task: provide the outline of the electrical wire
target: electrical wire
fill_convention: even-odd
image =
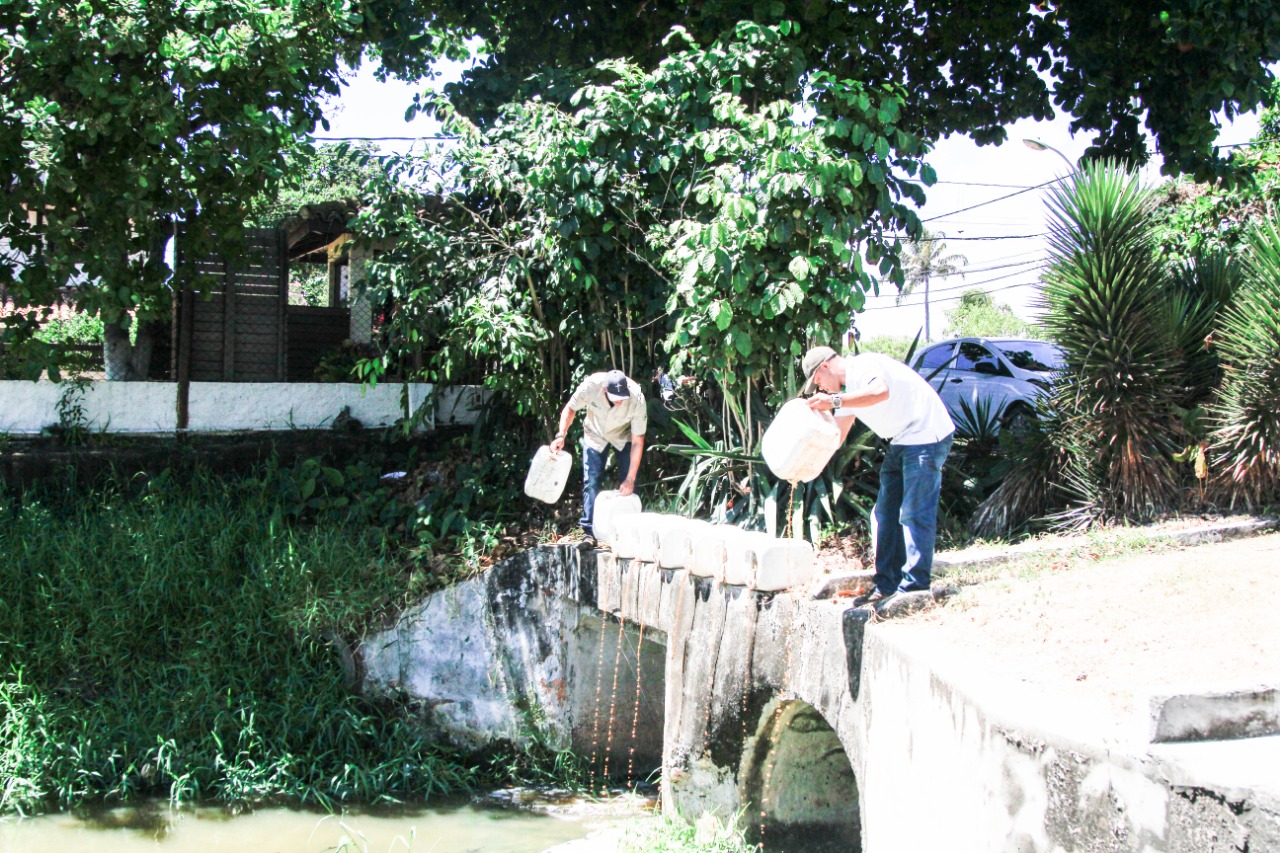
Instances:
[[[864,308],[859,314],[869,312],[923,306],[923,300],[899,305],[876,306]],[[1038,285],[1039,281],[1027,281],[980,291],[985,294],[989,295],[1007,290]],[[929,303],[932,306],[936,304],[959,300],[964,298],[964,294],[943,297],[938,299],[934,299],[931,292]]]
[[[1040,189],[1060,183],[1071,176],[1062,176],[1046,182],[1019,190],[1002,196],[942,214],[921,220],[922,223],[932,222],[961,213],[980,208],[1024,194],[1031,191]]]
[[[1024,269],[976,282],[968,282],[943,288],[930,288],[930,303],[935,301],[934,294],[941,293],[952,293],[956,291],[966,291],[980,289],[984,285],[1027,274],[1046,267],[1045,263],[1029,269]],[[886,310],[892,308],[908,307],[914,305],[924,305],[923,299],[913,302],[903,302],[892,305],[876,306],[863,310]],[[924,295],[918,292],[911,292],[908,297]],[[1026,282],[1015,286],[1023,286],[1037,282]],[[881,298],[888,298],[891,294],[885,294]],[[942,301],[948,298],[961,298],[957,297],[944,297]]]

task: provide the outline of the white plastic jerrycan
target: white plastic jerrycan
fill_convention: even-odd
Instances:
[[[810,409],[805,399],[796,398],[783,405],[763,436],[761,448],[764,459],[772,473],[781,480],[807,482],[817,478],[840,444],[840,430],[833,416],[828,412],[817,412]]]
[[[600,541],[612,547],[616,546],[618,526],[624,516],[641,513],[642,507],[639,496],[634,493],[623,498],[615,489],[598,492],[595,500],[593,515],[593,528],[595,537]]]
[[[616,556],[650,563],[656,562],[660,543],[660,529],[666,522],[668,516],[655,513],[640,512],[623,516],[618,519],[614,550]]]
[[[670,516],[668,524],[662,532],[660,539],[659,567],[666,569],[677,569],[692,567],[694,543],[713,525],[704,520]]]
[[[816,575],[817,570],[813,545],[801,539],[771,539],[757,550],[754,586],[759,591],[778,591],[807,585]]]
[[[554,504],[560,499],[570,474],[573,458],[569,451],[563,450],[553,454],[549,447],[545,445],[539,448],[534,457],[525,481],[524,490],[526,495],[549,504]]]
[[[723,580],[725,572],[728,552],[728,541],[745,534],[742,529],[732,525],[715,524],[701,530],[693,544],[693,555],[689,569],[691,574],[701,577],[707,577]]]
[[[726,560],[723,580],[725,584],[739,586],[752,586],[756,577],[759,553],[776,539],[766,533],[755,531],[744,531],[741,535],[726,539]]]

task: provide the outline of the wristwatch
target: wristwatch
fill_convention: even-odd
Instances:
[[[842,406],[842,394],[836,393],[830,394],[832,409],[833,413],[838,411]]]

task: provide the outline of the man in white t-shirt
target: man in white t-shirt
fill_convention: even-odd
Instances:
[[[857,419],[889,443],[880,473],[880,486],[875,508],[875,589],[864,601],[873,604],[899,592],[924,591],[930,588],[942,467],[951,447],[955,427],[942,401],[927,381],[905,364],[876,352],[842,357],[828,346],[810,348],[801,362],[806,381],[805,392],[820,391],[808,400],[812,410],[833,412],[844,440]]]
[[[560,451],[577,412],[585,410],[583,444],[583,515],[580,522],[589,542],[594,545],[593,515],[595,499],[598,493],[610,446],[617,452],[619,462],[618,489],[623,497],[632,493],[643,453],[647,421],[646,402],[640,386],[619,370],[591,374],[579,385],[560,414],[556,436],[549,446],[554,453]]]

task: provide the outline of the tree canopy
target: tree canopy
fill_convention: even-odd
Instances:
[[[301,3],[201,0],[125,3],[8,0],[0,6],[0,161],[6,184],[0,196],[0,239],[10,263],[0,264],[0,286],[21,305],[45,305],[54,289],[72,279],[84,282],[81,303],[118,329],[133,314],[160,315],[167,307],[169,274],[162,250],[178,219],[188,221],[188,243],[195,252],[235,245],[249,200],[270,189],[283,173],[285,158],[321,119],[320,98],[339,93],[341,59],[357,62],[367,37],[362,13],[343,0],[307,0]],[[9,342],[20,342],[34,330],[31,324],[8,328]]]
[[[997,302],[991,295],[979,289],[971,289],[963,292],[956,306],[947,312],[943,337],[1036,337],[1036,328],[1016,315],[1009,305]]]
[[[442,101],[423,99],[417,107],[458,111],[486,130],[505,120],[502,105],[533,97],[563,109],[585,84],[610,85],[616,62],[647,75],[686,49],[686,44],[727,44],[742,23],[786,29],[787,60],[740,68],[725,84],[750,113],[783,100],[804,112],[812,93],[825,93],[826,144],[834,157],[858,159],[865,141],[846,132],[866,118],[861,99],[833,92],[894,93],[897,111],[880,122],[924,144],[952,131],[967,133],[980,142],[1000,142],[1008,121],[1066,110],[1078,129],[1097,133],[1092,152],[1146,157],[1140,126],[1145,121],[1169,167],[1213,175],[1224,165],[1211,152],[1216,111],[1231,115],[1262,102],[1270,76],[1266,65],[1280,58],[1280,5],[1252,0],[1145,0],[1120,6],[1100,0],[1028,4],[1023,0],[880,0],[852,5],[800,0],[423,0],[389,3],[378,0],[163,0],[147,3],[8,0],[0,5],[0,156],[7,182],[0,198],[0,242],[10,262],[0,266],[0,285],[20,304],[41,305],[67,280],[87,281],[83,303],[119,335],[130,314],[163,316],[171,283],[161,247],[178,220],[187,222],[192,251],[234,247],[249,201],[270,190],[285,171],[285,154],[299,145],[321,118],[320,99],[339,92],[342,63],[377,53],[387,73],[421,77],[442,57],[464,57],[471,37],[484,38],[484,59]],[[679,96],[706,102],[715,89],[692,80]],[[30,325],[6,329],[9,343],[30,337]]]
[[[462,137],[442,167],[452,191],[442,205],[407,190],[428,178],[436,164],[424,159],[401,159],[392,170],[403,179],[364,216],[364,235],[396,248],[384,254],[372,278],[375,301],[395,303],[403,342],[425,335],[441,342],[427,364],[439,381],[468,360],[494,366],[514,402],[547,411],[581,371],[617,365],[642,378],[658,364],[704,377],[747,399],[765,376],[775,391],[786,387],[785,372],[813,338],[837,339],[880,278],[901,282],[894,235],[920,227],[912,207],[933,180],[920,139],[902,129],[905,92],[893,85],[870,86],[824,74],[810,74],[805,101],[792,100],[798,56],[789,27],[741,23],[729,37],[704,45],[682,30],[672,34],[672,54],[651,72],[615,59],[600,64],[566,110],[538,98],[508,104],[485,130],[456,115],[448,126]]]
[[[1095,134],[1087,156],[1118,156],[1142,162],[1149,155],[1141,126],[1146,124],[1170,171],[1191,171],[1203,177],[1220,172],[1223,163],[1214,156],[1215,113],[1232,117],[1264,102],[1271,76],[1266,66],[1280,59],[1280,4],[1253,0],[1143,0],[1122,4],[1096,0],[1026,2],[1022,0],[872,0],[848,5],[814,0],[552,0],[419,0],[419,7],[429,11],[438,41],[458,46],[467,34],[485,38],[485,59],[459,83],[447,88],[455,104],[477,120],[494,119],[501,104],[536,92],[548,97],[546,68],[569,73],[610,58],[629,57],[643,68],[653,68],[669,52],[662,36],[679,24],[701,43],[712,43],[745,19],[764,24],[795,22],[803,72],[822,72],[871,85],[899,84],[907,94],[904,128],[930,141],[952,132],[967,133],[982,144],[1004,141],[1006,124],[1021,118],[1049,118],[1057,108],[1073,116],[1072,129]],[[425,69],[421,34],[391,19],[381,30],[384,63],[394,72],[412,74]]]

